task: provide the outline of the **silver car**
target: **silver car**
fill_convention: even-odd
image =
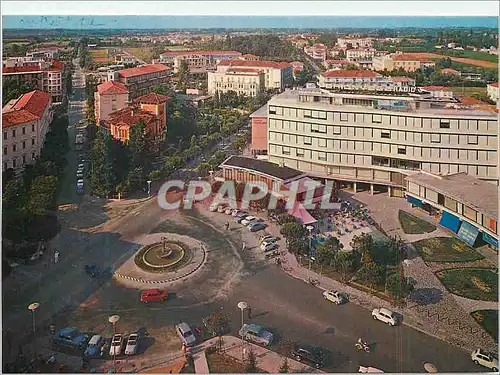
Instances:
[[[174,327],[182,343],[189,347],[190,346],[194,346],[196,343],[196,338],[193,332],[187,323],[182,322]]]
[[[134,355],[137,353],[138,341],[138,334],[136,333],[132,333],[134,334],[130,334],[129,338],[128,338],[125,350],[125,355]]]

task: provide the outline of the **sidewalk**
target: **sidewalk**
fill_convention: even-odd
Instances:
[[[233,336],[223,336],[223,353],[241,362],[244,360],[244,350],[247,354],[251,347],[257,359],[257,367],[269,373],[278,373],[284,357],[283,356],[264,347],[254,344],[248,342]],[[209,347],[217,345],[218,337],[206,341],[194,348],[195,365],[196,373],[208,373],[208,365],[206,361],[205,350]],[[324,372],[292,359],[288,358],[289,373],[322,373]]]

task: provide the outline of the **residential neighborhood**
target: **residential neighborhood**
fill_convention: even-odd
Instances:
[[[255,26],[267,17],[231,17],[232,27],[225,26],[226,17],[128,16],[44,16],[37,25],[34,16],[3,15],[2,122],[3,133],[2,184],[2,372],[7,373],[435,373],[498,372],[498,214],[499,208],[498,17],[457,17],[460,27],[437,27],[422,18],[420,27],[386,26],[399,17],[345,17],[367,23],[363,28],[337,25],[335,16],[323,27],[321,17],[273,17],[274,27]]]

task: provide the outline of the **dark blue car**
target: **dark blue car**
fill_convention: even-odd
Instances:
[[[74,328],[67,327],[57,331],[54,337],[54,341],[58,344],[78,349],[83,349],[86,347],[89,337],[88,335],[80,332]]]

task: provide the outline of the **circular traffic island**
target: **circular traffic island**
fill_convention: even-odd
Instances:
[[[172,272],[178,270],[191,262],[193,256],[193,252],[185,243],[178,241],[170,241],[158,242],[143,246],[142,248],[138,250],[134,257],[135,264],[144,271],[155,273],[159,273]]]

